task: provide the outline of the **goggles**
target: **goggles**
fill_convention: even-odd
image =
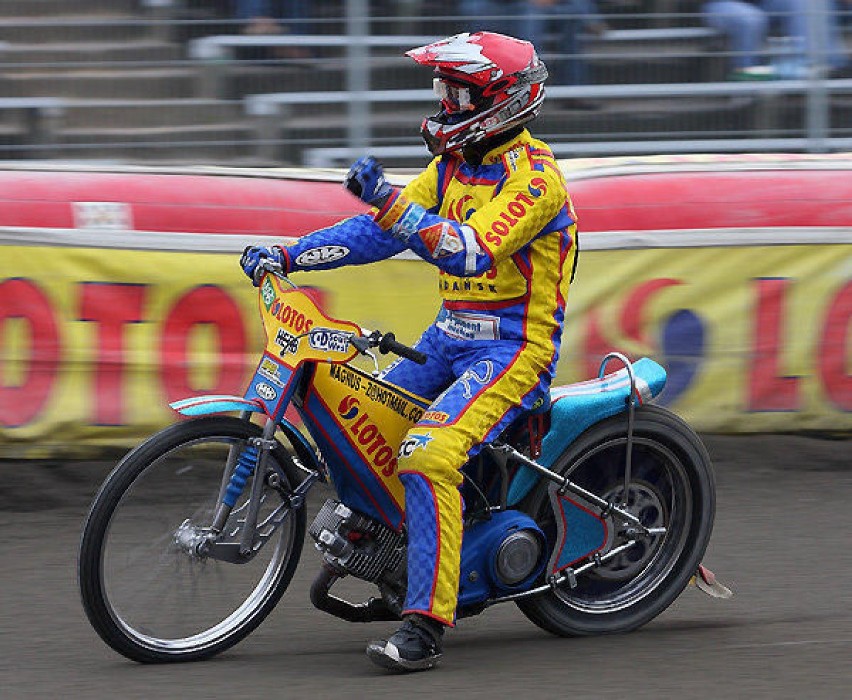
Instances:
[[[448,112],[459,111],[466,111],[476,109],[471,99],[471,92],[469,88],[449,83],[440,78],[433,78],[433,89]]]

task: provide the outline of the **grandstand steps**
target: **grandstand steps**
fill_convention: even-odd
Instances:
[[[71,129],[63,128],[56,133],[55,149],[62,157],[69,158],[127,159],[135,161],[157,161],[178,157],[188,161],[203,159],[213,162],[220,159],[244,156],[247,151],[246,145],[255,136],[251,126],[242,121],[233,123],[201,124],[144,128],[127,128],[121,127],[92,129],[88,128]]]
[[[0,41],[28,44],[49,43],[76,43],[101,41],[104,36],[109,36],[111,41],[137,41],[154,37],[158,29],[147,17],[116,14],[82,15],[58,15],[39,17],[11,17],[0,14]]]
[[[600,101],[598,110],[586,111],[563,108],[560,101],[546,102],[541,114],[531,126],[534,133],[547,133],[550,141],[564,143],[603,140],[613,137],[641,140],[651,137],[669,139],[676,138],[684,131],[712,133],[722,128],[744,128],[753,118],[751,99],[713,100],[705,98],[684,98],[674,106],[669,100],[627,101]],[[348,124],[344,110],[335,114],[313,115],[281,120],[283,145],[270,155],[287,162],[303,163],[305,151],[345,139]],[[385,110],[373,107],[371,144],[378,145],[411,142],[425,111],[403,106],[403,109]],[[424,149],[423,166],[428,160],[428,155]]]
[[[146,39],[134,41],[106,41],[47,43],[12,43],[0,48],[0,70],[24,70],[30,68],[48,68],[59,69],[80,68],[92,64],[111,64],[115,67],[133,67],[127,64],[175,63],[183,58],[181,48],[170,42]]]
[[[269,155],[281,161],[299,164],[303,163],[303,153],[311,148],[327,146],[331,142],[338,142],[345,139],[350,125],[345,105],[338,105],[336,112],[326,113],[320,119],[316,114],[303,112],[281,121],[282,128],[280,137],[283,143],[276,147]],[[395,109],[373,109],[371,119],[370,142],[375,145],[389,145],[417,141],[419,137],[419,127],[425,112],[403,106]],[[428,163],[429,157],[424,145],[424,155],[423,166]]]
[[[309,65],[303,61],[293,60],[281,60],[267,63],[248,62],[235,64],[226,70],[221,81],[222,87],[220,97],[227,99],[238,99],[248,95],[264,93],[339,90],[345,89],[345,74],[337,61],[330,64],[326,62],[316,66]],[[201,92],[200,87],[196,85],[196,95]]]
[[[0,16],[20,16],[44,18],[50,16],[101,14],[108,12],[131,14],[139,8],[139,0],[0,0]]]
[[[48,95],[53,97],[101,99],[117,98],[136,99],[143,97],[150,99],[174,98],[193,95],[196,81],[195,71],[187,68],[146,68],[142,69],[103,67],[94,67],[83,69],[60,70],[56,69],[6,71],[2,81],[16,94],[22,96]]]
[[[260,134],[268,134],[276,119],[257,120],[247,115],[242,98],[256,93],[338,91],[347,89],[346,46],[315,48],[309,59],[298,59],[260,47],[235,49],[234,61],[190,60],[186,41],[200,36],[237,33],[226,0],[176,0],[170,9],[153,10],[140,0],[0,0],[0,72],[0,96],[63,97],[68,103],[61,116],[46,118],[58,147],[50,156],[80,159],[118,159],[149,162],[269,162],[274,154],[282,162],[300,164],[305,149],[341,145],[350,127],[346,104],[304,105],[281,113],[281,148],[266,147],[258,141]],[[806,121],[807,100],[799,96],[758,101],[748,98],[606,99],[597,111],[579,111],[549,98],[533,132],[552,142],[708,138],[760,126],[762,136],[793,135]],[[724,80],[726,63],[711,40],[633,41],[590,38],[585,47],[592,85],[683,83]],[[379,145],[416,143],[420,122],[437,104],[373,104],[371,111],[372,143]],[[403,47],[375,49],[370,60],[369,88],[377,90],[429,88],[430,72],[401,55]],[[440,0],[429,16],[405,24],[392,17],[380,22],[373,17],[373,32],[450,34],[455,0]],[[19,113],[0,114],[0,158],[28,157],[23,149],[31,137],[39,154],[46,152],[32,129],[28,134]],[[343,33],[340,3],[316,3],[315,33]],[[830,122],[836,133],[852,134],[852,97],[834,95]],[[555,43],[543,55],[551,70],[550,86],[558,84],[559,47]],[[445,31],[429,23],[444,14]],[[179,21],[171,27],[164,22],[168,16]]]
[[[75,130],[89,129],[95,131],[101,128],[118,127],[148,129],[203,124],[232,123],[240,121],[245,117],[242,102],[229,102],[214,100],[182,99],[152,100],[113,100],[85,100],[71,101],[65,110],[62,122],[64,128]]]
[[[620,134],[637,138],[653,136],[660,138],[676,138],[680,132],[689,131],[691,137],[697,132],[712,132],[724,128],[744,128],[752,117],[752,101],[747,99],[731,100],[713,100],[705,98],[683,98],[674,103],[669,100],[625,101],[602,102],[600,110],[582,111],[561,108],[559,101],[546,106],[538,120],[539,129],[551,134],[551,140],[583,142]]]

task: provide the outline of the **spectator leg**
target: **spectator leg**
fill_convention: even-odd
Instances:
[[[765,38],[768,27],[768,18],[761,9],[739,0],[714,0],[704,4],[702,10],[703,21],[708,26],[721,32],[727,37],[732,55],[730,63],[734,69],[748,68],[757,64],[757,56]]]

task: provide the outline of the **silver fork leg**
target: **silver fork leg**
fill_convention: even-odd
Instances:
[[[266,475],[266,464],[269,453],[275,444],[273,439],[276,428],[276,422],[269,418],[264,426],[263,435],[259,445],[258,460],[253,477],[251,494],[242,534],[240,546],[240,554],[247,555],[253,546],[258,516]]]

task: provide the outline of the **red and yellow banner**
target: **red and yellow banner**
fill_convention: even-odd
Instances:
[[[202,393],[242,394],[264,346],[255,290],[240,272],[235,254],[202,254],[6,246],[0,276],[0,323],[2,343],[0,374],[0,454],[34,456],[100,445],[128,446],[176,418],[167,402]],[[852,428],[852,324],[852,272],[848,245],[815,245],[710,249],[585,251],[568,298],[568,315],[558,382],[578,381],[596,374],[601,356],[611,350],[653,357],[667,368],[670,379],[662,400],[702,431],[845,430]],[[362,268],[296,275],[296,282],[319,287],[329,314],[371,328],[394,331],[404,341],[413,342],[435,314],[438,305],[436,269],[421,262],[399,260]]]
[[[167,403],[202,393],[242,394],[264,348],[256,292],[237,266],[241,246],[300,235],[365,209],[340,186],[341,173],[282,172],[60,171],[21,167],[0,173],[0,456],[46,456],[108,446],[129,447],[176,418]],[[557,382],[581,381],[597,374],[600,358],[611,350],[652,357],[666,367],[670,380],[660,400],[703,431],[849,431],[852,422],[852,156],[830,158],[649,159],[575,163],[565,169],[579,218],[581,251],[576,280],[571,289]],[[318,287],[329,315],[396,334],[410,344],[433,319],[439,305],[436,268],[417,260],[390,260],[370,267],[294,275],[295,282]]]

